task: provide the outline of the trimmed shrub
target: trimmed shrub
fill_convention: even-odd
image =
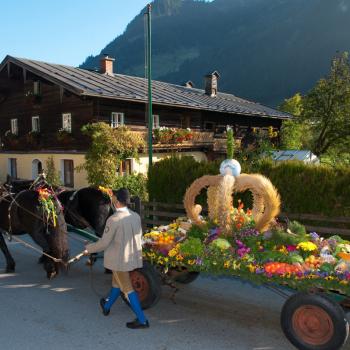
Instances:
[[[265,160],[256,165],[256,171],[268,177],[281,194],[282,202],[282,210],[291,213],[307,213],[320,214],[328,216],[350,216],[350,168],[343,166],[332,167],[323,165],[306,164],[302,162],[294,161],[282,162],[275,164],[271,161]]]
[[[114,182],[112,189],[118,189],[123,187],[128,189],[132,197],[133,196],[138,196],[143,200],[148,200],[147,187],[147,179],[145,175],[141,174],[130,174],[132,175],[122,176],[118,176]]]
[[[282,211],[293,213],[306,213],[319,214],[327,216],[350,216],[350,168],[342,166],[332,167],[321,165],[314,165],[296,161],[281,162],[276,164],[270,160],[263,160],[250,167],[244,163],[244,173],[260,173],[268,177],[280,193],[282,200]],[[191,157],[172,157],[156,163],[149,173],[148,189],[150,198],[155,201],[170,203],[182,203],[186,189],[195,179],[207,174],[218,174],[221,161],[209,162],[197,162]],[[235,202],[241,198],[246,207],[251,207],[251,196],[249,192],[235,195]],[[197,202],[201,204],[205,204],[205,197],[201,196]]]
[[[150,199],[155,201],[167,203],[182,203],[186,190],[194,180],[206,174],[218,174],[218,172],[220,161],[210,162],[197,162],[193,157],[189,156],[179,157],[174,156],[161,160],[153,165],[148,174],[148,191]]]

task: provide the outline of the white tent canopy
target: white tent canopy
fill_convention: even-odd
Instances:
[[[319,164],[320,161],[318,157],[309,150],[281,150],[279,151],[272,151],[271,154],[272,159],[275,161],[298,160],[307,163],[312,163]]]

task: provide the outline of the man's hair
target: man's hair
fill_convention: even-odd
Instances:
[[[127,188],[120,188],[115,192],[115,196],[118,201],[119,202],[124,205],[126,206],[126,205],[130,204],[130,196],[129,192]]]

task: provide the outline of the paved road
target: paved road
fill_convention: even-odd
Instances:
[[[17,263],[17,272],[13,274],[0,274],[0,350],[48,349],[53,350],[71,349],[100,350],[181,350],[186,349],[197,350],[289,350],[294,349],[285,338],[279,326],[279,314],[284,299],[262,288],[255,288],[238,280],[222,279],[215,280],[207,277],[201,277],[191,284],[181,288],[176,297],[176,305],[170,299],[170,290],[164,286],[162,299],[155,307],[146,311],[152,327],[147,330],[130,330],[125,327],[125,322],[133,319],[131,312],[120,300],[116,303],[109,317],[104,317],[100,312],[98,306],[98,296],[94,293],[105,294],[109,289],[111,276],[103,274],[101,262],[95,265],[92,279],[95,292],[92,288],[89,268],[81,261],[73,266],[68,275],[62,275],[51,281],[47,280],[41,266],[36,263],[38,257],[33,251],[12,242],[10,248]],[[73,253],[80,250],[79,242],[71,241]],[[4,267],[4,259],[0,253],[0,268]],[[350,346],[343,348],[349,350]]]

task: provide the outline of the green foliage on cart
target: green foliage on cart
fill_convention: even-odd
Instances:
[[[302,225],[296,222],[291,222],[287,225],[275,224],[267,231],[261,232],[252,227],[253,219],[251,211],[245,212],[242,207],[238,212],[231,212],[232,224],[232,230],[224,231],[213,221],[204,221],[205,225],[200,229],[196,226],[184,229],[189,223],[185,218],[179,218],[172,224],[156,227],[144,235],[144,243],[143,252],[145,259],[156,265],[159,270],[165,273],[170,269],[184,268],[189,271],[209,273],[213,275],[229,275],[238,276],[257,284],[266,283],[273,283],[290,287],[297,290],[307,290],[319,288],[325,291],[336,291],[344,295],[350,296],[350,242],[336,235],[326,238],[320,236],[314,232],[307,234]],[[237,232],[236,228],[244,216],[246,221]]]

